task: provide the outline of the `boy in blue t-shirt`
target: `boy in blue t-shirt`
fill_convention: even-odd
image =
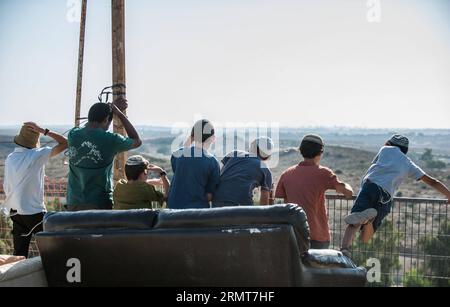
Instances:
[[[261,187],[260,205],[269,205],[270,197],[270,192],[272,188],[272,174],[265,162],[271,157],[274,145],[272,140],[267,137],[260,137],[251,144],[250,152],[238,151],[234,151],[226,156],[222,161],[224,166],[221,173],[220,183],[214,195],[213,207],[238,206],[250,206],[254,205],[253,198],[253,192],[255,188]]]
[[[168,198],[168,208],[173,209],[185,209],[210,208],[210,203],[212,199],[220,178],[220,166],[219,162],[208,150],[215,140],[215,133],[213,125],[207,120],[200,120],[194,126],[192,130],[191,135],[184,147],[176,151],[172,155],[171,162],[174,175]]]
[[[444,184],[428,175],[409,158],[406,155],[409,149],[409,140],[405,137],[401,135],[394,135],[379,152],[368,171],[363,180],[362,188],[355,202],[350,215],[346,217],[345,221],[349,225],[344,236],[341,250],[345,255],[350,256],[350,249],[356,233],[361,229],[361,240],[366,244],[381,225],[384,218],[390,213],[395,192],[404,180],[410,177],[424,182],[444,195],[450,200],[450,191]]]

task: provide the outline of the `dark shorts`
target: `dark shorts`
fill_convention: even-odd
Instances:
[[[378,214],[373,223],[374,230],[377,231],[386,217],[391,211],[392,205],[392,199],[389,193],[385,192],[382,188],[375,184],[367,180],[363,185],[362,189],[358,195],[351,212],[353,213],[360,212],[373,208],[377,210]]]

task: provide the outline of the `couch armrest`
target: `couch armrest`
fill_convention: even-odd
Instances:
[[[367,272],[365,268],[357,267],[355,263],[340,252],[333,250],[310,250],[302,256],[302,264],[303,268],[302,273],[302,286],[311,287],[364,287],[367,282]]]
[[[303,264],[309,267],[322,269],[327,268],[355,268],[357,267],[353,261],[344,255],[340,252],[335,250],[309,250],[307,253],[303,254],[302,259]]]
[[[34,258],[25,260],[1,266],[0,269],[0,287],[47,287],[47,282],[42,263],[41,257]]]

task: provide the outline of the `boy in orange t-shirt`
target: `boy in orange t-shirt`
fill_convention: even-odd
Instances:
[[[276,191],[275,198],[283,198],[286,203],[291,203],[299,205],[305,210],[310,228],[311,244],[311,249],[328,249],[331,239],[328,220],[327,211],[325,204],[325,192],[328,190],[334,190],[349,199],[353,197],[353,190],[349,184],[341,182],[334,173],[329,169],[320,165],[321,158],[324,152],[324,143],[322,138],[317,135],[308,135],[303,138],[300,148],[300,151],[304,159],[300,164],[290,168],[283,173],[279,181]]]

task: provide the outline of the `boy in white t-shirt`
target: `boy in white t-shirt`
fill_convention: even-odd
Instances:
[[[363,180],[362,188],[355,202],[350,215],[345,220],[348,225],[343,239],[341,252],[350,257],[350,248],[357,232],[361,229],[361,240],[366,244],[381,225],[384,218],[390,213],[395,192],[405,179],[412,178],[424,182],[444,195],[450,200],[450,191],[444,184],[428,175],[407,156],[409,145],[409,139],[401,135],[394,135],[379,152],[365,176]]]
[[[45,164],[53,157],[61,153],[67,149],[67,141],[65,137],[49,130],[42,128],[34,123],[30,122],[24,124],[19,134],[14,138],[14,142],[17,146],[14,151],[7,158],[5,163],[4,189],[6,196],[6,200],[4,204],[4,209],[9,211],[10,216],[13,223],[13,228],[14,256],[28,257],[30,241],[33,234],[42,231],[42,223],[46,209],[44,201],[44,190]],[[57,144],[53,147],[40,147],[40,135],[45,135],[55,140]]]

